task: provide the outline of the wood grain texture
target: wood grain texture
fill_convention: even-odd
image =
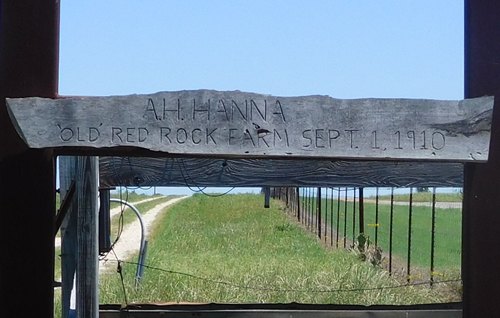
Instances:
[[[447,161],[487,161],[488,155],[493,97],[456,101],[421,100],[413,99],[362,99],[342,100],[325,96],[281,97],[236,91],[226,92],[207,90],[163,92],[149,95],[140,95],[54,99],[35,98],[7,99],[8,107],[16,129],[25,142],[32,148],[63,148],[67,147],[101,149],[117,149],[115,155],[122,155],[120,148],[145,149],[171,155],[192,155],[216,157],[250,158],[265,157],[364,159],[389,159]]]
[[[98,185],[99,165],[97,157],[78,157],[76,160],[76,172],[75,176],[76,184],[77,223],[76,230],[77,230],[76,281],[76,309],[78,317],[96,318],[99,316],[98,283],[99,271],[98,256]]]
[[[167,158],[109,157],[100,157],[100,186],[184,186],[197,187],[214,186],[247,187],[276,186],[321,186],[398,187],[434,186],[441,187],[461,187],[463,180],[463,164],[456,163],[364,161],[302,160],[251,159],[233,159],[229,160],[217,159]]]

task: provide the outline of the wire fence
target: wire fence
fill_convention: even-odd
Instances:
[[[455,189],[455,194],[442,194],[444,189],[434,188],[419,189],[415,188],[368,188],[330,187],[326,188],[316,187],[283,187],[270,189],[271,197],[283,201],[289,213],[308,230],[316,234],[319,240],[330,247],[348,249],[358,254],[360,258],[387,269],[390,274],[406,280],[410,283],[427,281],[431,286],[440,281],[461,278],[461,193]]]
[[[220,280],[202,276],[187,272],[183,272],[149,265],[141,265],[152,271],[160,272],[172,275],[187,277],[190,279],[207,282],[216,285],[221,285],[238,288],[239,289],[276,292],[315,293],[333,293],[358,292],[393,289],[401,289],[418,286],[427,285],[431,282],[429,281],[421,281],[408,284],[396,284],[384,286],[380,286],[357,288],[306,288],[304,289],[276,287],[271,285],[263,286],[248,284],[243,285],[227,280]],[[123,271],[124,265],[129,265],[136,266],[140,263],[117,259],[108,259],[107,262],[116,263],[117,267],[117,272],[120,276],[120,278],[124,291],[125,289]],[[449,279],[436,282],[436,284],[440,283],[445,284],[460,282],[460,279]],[[128,303],[125,290],[124,292],[124,301]]]
[[[248,291],[257,291],[269,293],[315,294],[333,294],[378,291],[389,289],[402,290],[419,286],[439,287],[438,292],[461,287],[460,264],[461,211],[458,207],[461,202],[454,202],[444,205],[436,199],[437,188],[426,194],[429,200],[422,200],[422,196],[415,189],[319,188],[295,188],[275,188],[267,189],[270,196],[283,202],[286,211],[325,244],[333,248],[349,249],[373,264],[384,267],[397,279],[383,285],[369,284],[358,287],[343,286],[336,288],[323,285],[316,287],[293,288],[280,285],[262,284],[252,281],[242,282],[229,275],[212,277],[203,273],[176,270],[167,266],[149,264],[141,265],[146,269],[169,276],[169,279],[185,278],[214,286],[228,287],[240,293]],[[122,293],[124,303],[137,296],[134,292],[138,286],[128,285],[127,273],[138,263],[120,259],[112,252],[115,258],[106,261],[116,262],[122,290],[113,290],[118,294]]]

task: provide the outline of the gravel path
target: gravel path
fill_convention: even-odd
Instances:
[[[136,205],[147,202],[160,199],[161,198],[163,197],[159,196],[157,197],[155,197],[142,200],[133,202],[130,202],[131,204]],[[110,218],[120,213],[122,208],[121,205],[110,210]],[[55,240],[55,248],[60,247],[61,245],[61,239],[60,237],[56,237]],[[125,210],[128,209],[130,209],[126,206],[125,205]]]
[[[127,259],[139,249],[141,234],[140,222],[137,220],[127,225],[126,225],[121,234],[120,238],[114,247],[114,254],[110,253],[106,258],[100,261],[100,272],[106,272],[115,271],[117,265],[115,255],[118,259],[123,260]],[[174,204],[188,197],[186,196],[169,200],[166,202],[160,203],[143,215],[143,220],[145,231],[145,236],[147,241],[151,226],[160,214],[166,211],[166,207]]]

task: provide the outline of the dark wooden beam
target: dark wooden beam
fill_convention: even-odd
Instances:
[[[54,98],[57,94],[58,40],[59,1],[49,0],[32,1],[28,0],[0,1],[0,172],[0,249],[3,255],[0,264],[0,305],[2,317],[53,317],[54,228],[55,200],[54,164],[51,151],[27,149],[11,124],[4,101],[6,97],[17,97],[40,96]]]
[[[137,318],[161,317],[168,318],[189,318],[195,316],[201,318],[228,317],[235,318],[286,318],[290,317],[299,318],[329,318],[333,317],[342,318],[389,318],[456,318],[461,317],[461,308],[459,303],[413,305],[400,306],[380,305],[365,306],[359,305],[311,304],[302,304],[292,303],[290,304],[226,304],[162,305],[140,304],[129,305],[126,309],[130,316]],[[101,305],[100,318],[122,318],[124,309],[117,305]]]
[[[467,164],[465,168],[463,222],[463,263],[462,267],[464,287],[464,317],[490,317],[495,314],[491,311],[497,306],[500,293],[500,276],[496,274],[500,268],[500,198],[500,104],[498,99],[494,107],[492,127],[492,138],[490,146],[490,158],[487,164]],[[477,1],[465,0],[465,97],[471,97],[489,95],[500,96],[500,40],[500,7],[498,1],[494,0]]]
[[[100,157],[100,181],[102,186],[184,186],[199,187],[212,186],[251,187],[272,186],[276,187],[285,186],[311,186],[402,187],[461,187],[463,183],[463,164],[455,163],[375,161],[301,160],[253,159],[226,159],[176,158],[104,157]]]

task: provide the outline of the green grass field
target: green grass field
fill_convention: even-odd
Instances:
[[[282,204],[274,200],[270,209],[263,209],[263,197],[259,195],[228,195],[217,198],[196,195],[170,208],[158,224],[150,243],[147,265],[161,270],[146,268],[143,281],[138,289],[134,288],[135,265],[123,263],[124,283],[129,302],[210,302],[237,303],[286,302],[356,304],[404,304],[449,301],[448,296],[426,286],[393,288],[382,288],[398,286],[402,283],[389,276],[387,272],[360,260],[352,253],[342,250],[325,249],[313,234],[309,233],[282,211]],[[124,297],[118,273],[101,277],[100,287],[101,303],[124,303]]]
[[[435,279],[459,278],[461,263],[461,229],[462,215],[460,209],[441,209],[437,208],[435,216],[434,272]],[[412,211],[411,242],[410,266],[414,269],[413,279],[420,280],[430,278],[432,220],[431,207],[413,206]],[[338,201],[322,200],[322,221],[333,227],[334,231],[334,247],[336,243],[337,229],[339,233],[339,247],[343,246],[345,232],[347,241],[347,247],[356,240],[359,233],[359,202],[356,203],[356,212],[353,214],[353,202],[340,201],[340,213]],[[376,206],[372,203],[365,203],[365,231],[373,246],[377,238],[377,244],[385,253],[389,253],[390,228],[390,204],[380,204],[378,222],[376,218]],[[394,205],[393,214],[393,227],[392,252],[394,256],[393,269],[405,272],[401,267],[406,267],[408,255],[409,206]],[[310,202],[313,218],[315,214],[316,202],[313,198]],[[330,236],[329,228],[327,235]],[[337,217],[339,221],[337,227]]]

